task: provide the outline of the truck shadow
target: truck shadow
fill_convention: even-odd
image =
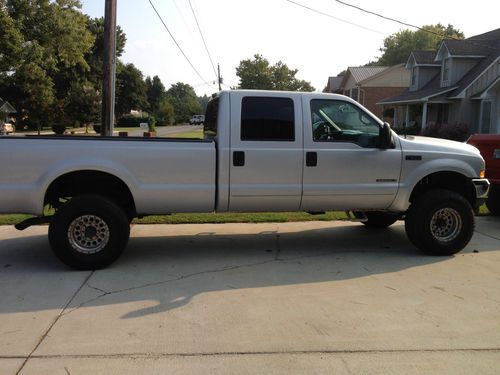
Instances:
[[[154,305],[125,313],[122,318],[127,319],[165,312],[183,307],[196,297],[202,294],[220,291],[240,290],[337,281],[374,276],[447,261],[453,257],[433,257],[424,255],[410,244],[406,237],[403,225],[397,224],[387,229],[375,231],[361,226],[346,225],[293,232],[266,231],[255,234],[218,234],[213,231],[193,234],[146,237],[132,236],[127,249],[117,262],[105,270],[94,271],[68,307],[68,311],[84,307],[125,304],[142,301],[155,301]],[[75,291],[89,273],[69,270],[52,255],[45,236],[33,236],[24,238],[0,240],[0,278],[2,289],[17,284],[22,285],[23,303],[0,296],[0,313],[35,311],[63,308],[68,300],[43,297],[44,292],[50,296],[56,293],[49,288],[62,288],[65,281],[71,281]],[[477,233],[467,248],[456,256],[476,251],[499,251],[498,240],[480,241]]]

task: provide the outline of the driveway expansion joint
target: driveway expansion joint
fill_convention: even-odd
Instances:
[[[176,357],[207,357],[238,356],[288,355],[335,354],[373,354],[426,353],[449,353],[472,352],[500,352],[500,348],[467,348],[445,349],[435,348],[437,349],[390,349],[344,350],[340,349],[336,350],[299,350],[277,351],[264,351],[208,352],[195,352],[191,353],[187,352],[173,353],[146,353],[142,352],[134,353],[96,354],[63,354],[31,355],[29,359],[67,359],[71,358],[76,359],[120,359],[124,358],[143,359],[154,359]],[[0,359],[25,359],[25,356],[0,356]]]

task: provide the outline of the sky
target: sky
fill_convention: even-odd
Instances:
[[[273,64],[281,60],[290,68],[299,69],[296,77],[310,82],[319,92],[325,87],[329,76],[333,76],[350,66],[360,66],[379,56],[384,38],[407,27],[360,11],[341,4],[334,0],[292,0],[333,16],[329,17],[311,11],[285,0],[151,0],[172,34],[199,74],[195,72],[168,34],[148,0],[117,0],[117,22],[126,33],[127,41],[124,53],[121,58],[125,63],[132,63],[147,76],[158,75],[168,90],[173,83],[184,82],[193,86],[198,95],[211,94],[219,90],[214,83],[216,75],[205,48],[190,7],[190,1],[193,8],[215,67],[219,64],[224,81],[223,90],[238,85],[239,81],[235,71],[241,60],[252,58],[254,54],[261,54]],[[345,0],[347,2],[401,21],[419,26],[427,24],[451,24],[463,32],[468,37],[486,32],[500,27],[500,0],[459,1],[455,0],[421,0],[417,1],[397,0]],[[102,17],[104,13],[104,0],[82,0],[83,12],[93,17]]]

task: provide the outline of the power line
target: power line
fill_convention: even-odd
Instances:
[[[188,0],[189,5],[190,7],[197,26],[199,32],[204,45],[206,51],[210,61],[211,65],[213,69],[214,74],[217,78],[218,81],[218,75],[216,71],[215,66],[212,59],[211,55],[209,51],[204,37],[197,18],[193,7],[191,1],[192,0]]]
[[[286,1],[297,6],[301,7],[318,14],[328,17],[347,24],[364,29],[365,30],[379,34],[386,36],[387,34],[355,23],[342,19],[327,13],[321,11],[310,7],[300,3],[290,0],[284,0]]]
[[[179,50],[187,61],[191,67],[200,78],[203,82],[209,82],[205,79],[204,79],[198,71],[184,52],[172,34],[169,29],[166,25],[163,19],[155,7],[151,0],[148,0],[150,4],[160,20],[164,27]]]
[[[460,39],[456,37],[452,36],[447,36],[441,33],[415,25],[393,18],[362,8],[356,5],[352,4],[339,0],[335,0],[336,2],[345,6],[353,8],[365,13],[367,13],[402,25],[417,29],[421,31],[429,33],[438,36],[443,39],[450,39],[459,41],[467,43],[473,45],[490,49],[497,50],[499,49],[492,46],[483,44],[477,43],[473,41],[465,39]]]

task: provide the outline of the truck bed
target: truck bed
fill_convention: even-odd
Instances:
[[[152,214],[180,212],[208,212],[214,210],[216,185],[216,163],[215,142],[206,140],[153,138],[147,139],[136,137],[123,138],[113,137],[42,136],[12,137],[0,137],[0,213],[25,213],[39,215],[43,210],[44,194],[50,184],[57,178],[68,173],[85,170],[105,172],[117,177],[127,185],[135,200],[137,214]]]

